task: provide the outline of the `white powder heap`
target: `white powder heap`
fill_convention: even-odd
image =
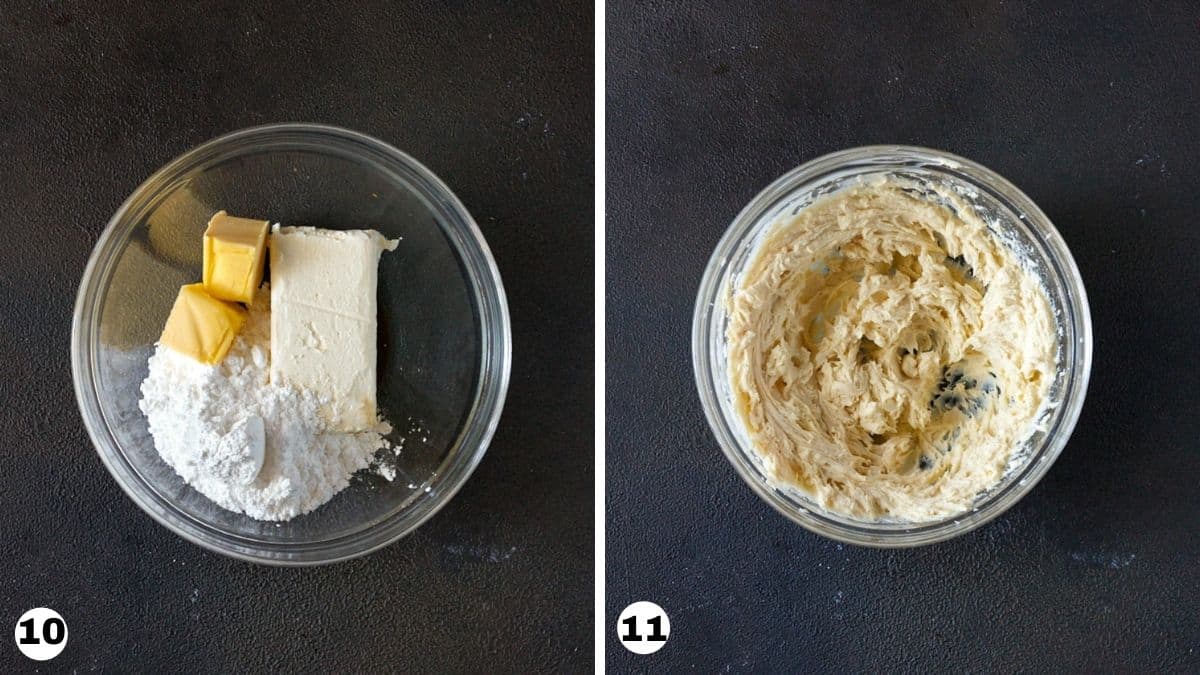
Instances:
[[[391,431],[390,425],[380,419],[375,429],[355,434],[327,430],[319,412],[325,402],[309,391],[269,383],[270,333],[270,291],[265,284],[256,296],[245,325],[224,360],[217,366],[205,366],[160,344],[149,361],[149,373],[141,387],[143,397],[139,405],[147,420],[159,454],[187,483],[220,506],[260,520],[280,521],[311,512],[346,487],[353,472],[369,467],[376,449],[389,447],[383,436]],[[253,449],[257,441],[255,417],[260,418],[265,439],[261,469],[254,475],[258,462]]]
[[[261,417],[249,416],[237,422],[221,439],[214,453],[207,452],[208,448],[202,448],[201,465],[210,467],[215,476],[224,482],[245,485],[252,483],[261,470],[265,456],[265,426]]]

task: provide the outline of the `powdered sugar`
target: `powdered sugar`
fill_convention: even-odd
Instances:
[[[215,477],[226,483],[245,485],[251,484],[260,472],[265,458],[265,428],[262,418],[252,414],[236,422],[227,433],[223,436],[212,453],[207,447],[201,449],[202,456],[200,464],[210,468]]]
[[[357,434],[327,431],[319,413],[325,402],[308,391],[268,382],[270,350],[270,292],[266,285],[258,291],[243,329],[223,362],[217,367],[203,365],[160,345],[149,361],[149,373],[141,388],[143,399],[139,402],[160,455],[186,482],[220,506],[260,520],[286,520],[317,508],[347,486],[352,473],[369,466],[376,450],[389,447],[384,437],[392,428],[381,419],[375,429]],[[261,470],[248,483],[244,481],[253,469],[253,429],[245,429],[251,417],[261,417],[265,439]]]

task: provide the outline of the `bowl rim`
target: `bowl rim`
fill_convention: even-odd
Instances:
[[[744,482],[775,510],[811,532],[845,543],[878,548],[901,548],[931,544],[954,538],[984,525],[1016,504],[1043,478],[1066,445],[1080,415],[1090,379],[1093,339],[1090,310],[1082,277],[1065,241],[1044,212],[1011,182],[981,164],[944,151],[910,145],[869,145],[845,149],[819,156],[783,174],[762,190],[738,213],[720,239],[705,267],[693,312],[692,347],[694,377],[706,418],[722,452]],[[789,488],[773,484],[747,459],[756,451],[743,445],[734,430],[742,424],[718,389],[718,380],[729,375],[715,372],[718,331],[723,336],[723,326],[715,325],[716,307],[736,280],[736,271],[731,269],[731,256],[746,236],[754,234],[761,219],[775,204],[840,169],[878,161],[878,168],[886,171],[886,160],[917,162],[928,168],[941,167],[958,179],[1006,200],[1004,206],[1015,209],[1022,225],[1042,241],[1061,280],[1066,304],[1076,310],[1064,318],[1074,339],[1069,345],[1074,358],[1065,366],[1068,379],[1062,402],[1052,416],[1052,432],[1005,488],[965,513],[929,523],[899,524],[879,524],[830,518],[814,505],[802,503],[784,493]]]
[[[505,290],[495,260],[475,220],[448,186],[422,163],[386,142],[352,130],[326,124],[287,122],[248,127],[223,134],[183,152],[141,182],[110,218],[92,250],[77,291],[71,330],[71,365],[76,401],[89,436],[106,469],[137,506],[175,534],[208,550],[240,560],[276,566],[306,566],[338,562],[365,555],[400,540],[434,516],[454,497],[482,460],[499,424],[510,380],[512,352],[511,323]],[[466,454],[447,469],[445,460],[433,474],[439,481],[436,497],[424,500],[423,511],[403,525],[396,524],[400,507],[336,538],[306,543],[266,544],[228,533],[176,508],[137,475],[114,436],[101,409],[96,384],[96,331],[108,281],[119,258],[119,246],[140,221],[135,212],[175,189],[204,163],[289,144],[302,148],[340,150],[359,160],[369,160],[377,170],[402,169],[419,182],[411,185],[438,215],[438,222],[467,270],[480,318],[480,365],[474,398],[451,448]]]

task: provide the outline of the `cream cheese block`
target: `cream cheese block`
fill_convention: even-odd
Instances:
[[[308,227],[273,227],[270,240],[271,338],[271,381],[310,389],[321,398],[327,424],[337,431],[362,431],[376,427],[377,303],[378,262],[383,251],[395,250],[398,240],[389,240],[374,230],[333,231]]]

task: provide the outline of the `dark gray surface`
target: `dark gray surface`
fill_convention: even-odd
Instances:
[[[44,604],[64,614],[70,631],[68,647],[46,670],[235,671],[587,671],[592,661],[593,559],[592,278],[592,8],[586,3],[356,3],[351,11],[222,1],[199,7],[163,3],[113,4],[56,3],[0,7],[0,218],[0,363],[4,365],[0,497],[0,623],[7,632],[24,610]],[[448,183],[479,222],[505,279],[513,322],[514,365],[507,405],[491,448],[476,473],[450,505],[411,537],[365,558],[320,569],[273,569],[228,560],[186,543],[137,509],[103,468],[86,435],[74,403],[69,368],[69,329],[76,288],[91,247],[111,214],[144,177],[182,151],[221,133],[259,123],[290,120],[334,123],[374,135],[416,156]],[[8,636],[0,640],[0,672],[31,668]]]
[[[1200,262],[1200,12],[1184,3],[1045,3],[958,3],[950,10],[887,2],[882,10],[853,3],[638,3],[608,2],[608,292],[607,603],[608,663],[613,670],[784,671],[1200,671],[1200,440],[1200,370],[1192,364],[1200,339],[1196,314]],[[690,328],[694,297],[707,257],[739,209],[780,173],[828,151],[870,143],[907,143],[941,148],[977,160],[1012,180],[1049,213],[1074,253],[1090,296],[1096,337],[1090,394],[1073,438],[1045,480],[1004,517],[958,540],[922,549],[887,552],[836,545],[794,525],[753,496],[721,454],[704,421],[691,373]],[[671,640],[654,656],[634,656],[617,644],[614,627],[619,610],[633,600],[656,600],[671,615]]]

